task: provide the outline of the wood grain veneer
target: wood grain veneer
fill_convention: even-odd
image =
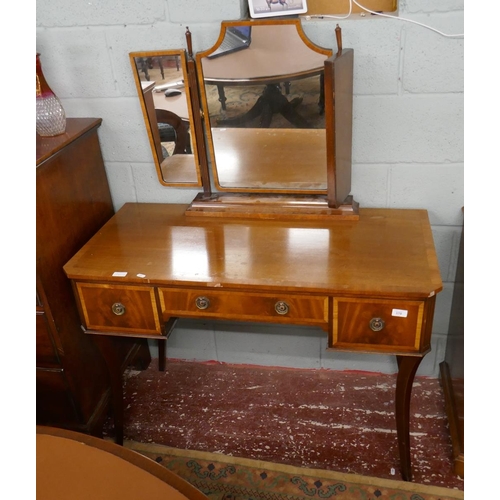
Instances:
[[[95,280],[116,283],[197,286],[237,289],[300,291],[360,296],[415,298],[428,298],[443,288],[426,210],[360,209],[360,221],[286,221],[233,219],[214,219],[184,215],[187,205],[152,204],[127,204],[63,267],[69,278],[77,280]],[[115,270],[128,272],[124,278],[112,277]]]

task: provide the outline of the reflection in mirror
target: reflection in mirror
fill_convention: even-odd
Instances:
[[[208,119],[207,135],[214,177],[217,187],[222,190],[237,191],[322,194],[327,190],[326,140],[324,105],[324,61],[333,54],[332,50],[318,47],[308,40],[302,30],[299,19],[275,22],[253,20],[222,23],[221,34],[215,47],[197,55],[198,72],[203,75],[202,100],[205,115]]]
[[[201,186],[196,140],[192,131],[192,112],[190,104],[190,94],[187,77],[186,56],[183,50],[175,51],[149,52],[135,52],[130,54],[130,58],[151,146],[160,182],[164,185],[181,187],[185,186],[194,187]]]

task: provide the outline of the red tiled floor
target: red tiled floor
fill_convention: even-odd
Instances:
[[[125,375],[124,385],[125,419],[125,438],[142,442],[151,442],[174,447],[214,452],[299,466],[340,471],[384,478],[400,479],[394,409],[395,375],[365,373],[259,367],[168,360],[166,372],[158,372],[156,359],[149,368],[141,372],[129,370]],[[411,407],[411,437],[414,482],[464,489],[464,481],[454,474],[451,458],[451,446],[442,390],[438,379],[417,377],[414,384]],[[105,433],[112,435],[112,420],[106,423]]]

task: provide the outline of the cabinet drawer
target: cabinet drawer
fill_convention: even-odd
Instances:
[[[424,301],[406,301],[375,299],[347,298],[333,298],[333,326],[329,346],[358,350],[387,352],[412,351],[418,352],[420,347],[424,309]]]
[[[65,425],[78,421],[78,417],[76,413],[74,400],[68,386],[68,381],[65,373],[62,369],[58,370],[42,369],[36,368],[36,423],[40,425],[51,425],[56,426]]]
[[[37,366],[52,367],[60,366],[59,359],[54,348],[51,338],[50,331],[47,321],[47,317],[43,309],[37,307],[36,316],[36,360]]]
[[[196,317],[225,319],[246,321],[286,323],[313,325],[328,325],[328,300],[326,296],[292,295],[294,294],[280,295],[269,293],[250,293],[231,291],[218,291],[203,289],[190,289],[160,288],[159,293],[164,321],[172,316],[197,318]]]
[[[81,283],[77,283],[76,287],[86,328],[92,330],[114,333],[161,334],[161,329],[155,296],[154,287],[119,285],[112,285]]]

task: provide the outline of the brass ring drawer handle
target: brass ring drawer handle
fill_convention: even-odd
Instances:
[[[277,301],[275,305],[275,310],[278,314],[282,315],[286,315],[289,311],[289,305],[284,301]]]
[[[210,304],[209,298],[202,296],[195,298],[195,303],[197,308],[201,310],[204,310],[208,308]]]
[[[114,303],[111,307],[113,313],[118,316],[125,314],[126,310],[125,306],[123,304],[119,303]]]
[[[370,320],[369,326],[372,331],[377,332],[382,330],[385,326],[385,321],[381,318],[375,317]]]

